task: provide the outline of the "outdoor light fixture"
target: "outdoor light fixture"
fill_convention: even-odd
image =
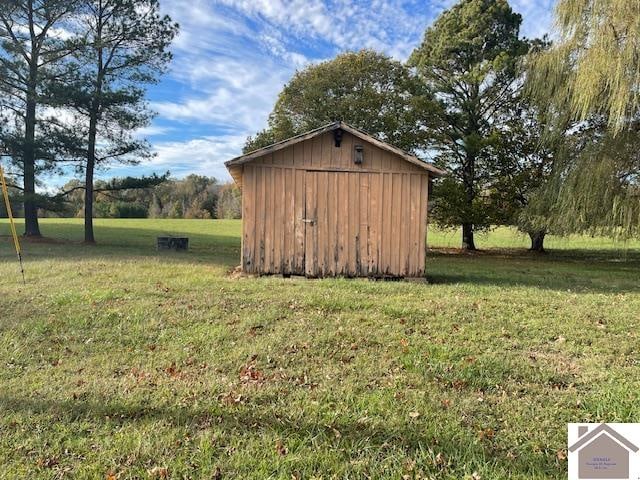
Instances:
[[[362,165],[364,158],[364,147],[361,145],[355,145],[354,159],[354,163],[358,165]]]
[[[341,129],[338,129],[334,130],[334,135],[335,147],[340,147],[343,136],[343,130]]]

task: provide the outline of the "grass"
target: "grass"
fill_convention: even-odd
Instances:
[[[43,233],[55,241],[25,243],[27,285],[22,287],[8,237],[0,240],[0,478],[173,478],[309,479],[313,478],[466,479],[566,479],[566,422],[638,422],[640,378],[638,340],[640,317],[640,242],[621,246],[601,238],[549,239],[550,254],[542,257],[525,252],[526,238],[502,228],[478,239],[485,251],[471,256],[440,247],[428,254],[429,284],[333,279],[236,278],[227,274],[239,262],[239,221],[138,220],[97,220],[98,247],[82,246],[79,220],[43,220]],[[192,239],[190,252],[159,255],[153,247],[156,234],[185,233]],[[430,230],[430,246],[449,247],[457,244],[458,234]],[[0,223],[0,236],[9,230]]]

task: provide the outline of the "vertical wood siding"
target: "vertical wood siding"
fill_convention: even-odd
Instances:
[[[372,145],[345,133],[340,149],[335,147],[332,133],[330,132],[263,157],[245,165],[243,173],[243,218],[242,259],[243,269],[250,273],[296,274],[317,277],[340,275],[347,276],[392,276],[411,277],[424,275],[428,180],[426,171]],[[364,145],[364,162],[361,166],[353,164],[353,151],[356,144]]]

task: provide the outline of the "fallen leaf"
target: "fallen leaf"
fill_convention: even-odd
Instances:
[[[53,457],[48,457],[46,458],[42,458],[38,459],[37,464],[40,467],[48,468],[52,468],[56,466],[59,462],[57,458]]]
[[[556,456],[558,460],[563,461],[567,459],[567,454],[565,450],[561,449],[557,451]]]
[[[244,400],[243,394],[237,394],[236,392],[230,391],[229,393],[218,395],[218,400],[223,403],[230,406],[235,405],[241,404]]]
[[[288,451],[282,440],[278,439],[276,443],[276,451],[278,455],[283,456],[287,454],[289,452]]]
[[[218,465],[215,469],[213,476],[213,480],[222,480],[222,474],[221,470],[219,466]]]
[[[416,419],[420,417],[420,413],[414,411],[409,413],[409,417],[413,419]]]
[[[264,376],[262,372],[258,370],[253,360],[247,364],[241,367],[240,374],[240,380],[244,382],[250,382],[259,383],[264,380]]]
[[[482,439],[492,440],[495,436],[495,431],[491,428],[485,428],[479,432],[479,438]]]
[[[165,368],[165,373],[174,378],[176,378],[179,374],[180,373],[174,361],[169,367]]]
[[[147,470],[148,475],[152,478],[155,479],[167,479],[169,478],[168,469],[165,467],[160,467],[156,466],[151,469]]]

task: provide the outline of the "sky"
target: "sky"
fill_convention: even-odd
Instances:
[[[100,173],[101,177],[170,172],[177,179],[193,173],[229,180],[224,162],[240,154],[245,139],[266,126],[268,116],[281,89],[297,69],[331,58],[343,51],[371,48],[405,61],[421,40],[424,31],[442,11],[454,4],[453,0],[161,0],[162,10],[180,24],[180,33],[172,47],[174,58],[169,72],[147,92],[150,105],[157,115],[152,124],[137,134],[149,140],[156,155],[154,159],[134,167],[115,167]],[[531,38],[541,36],[550,30],[554,0],[511,0],[511,7],[523,16],[522,35]]]

